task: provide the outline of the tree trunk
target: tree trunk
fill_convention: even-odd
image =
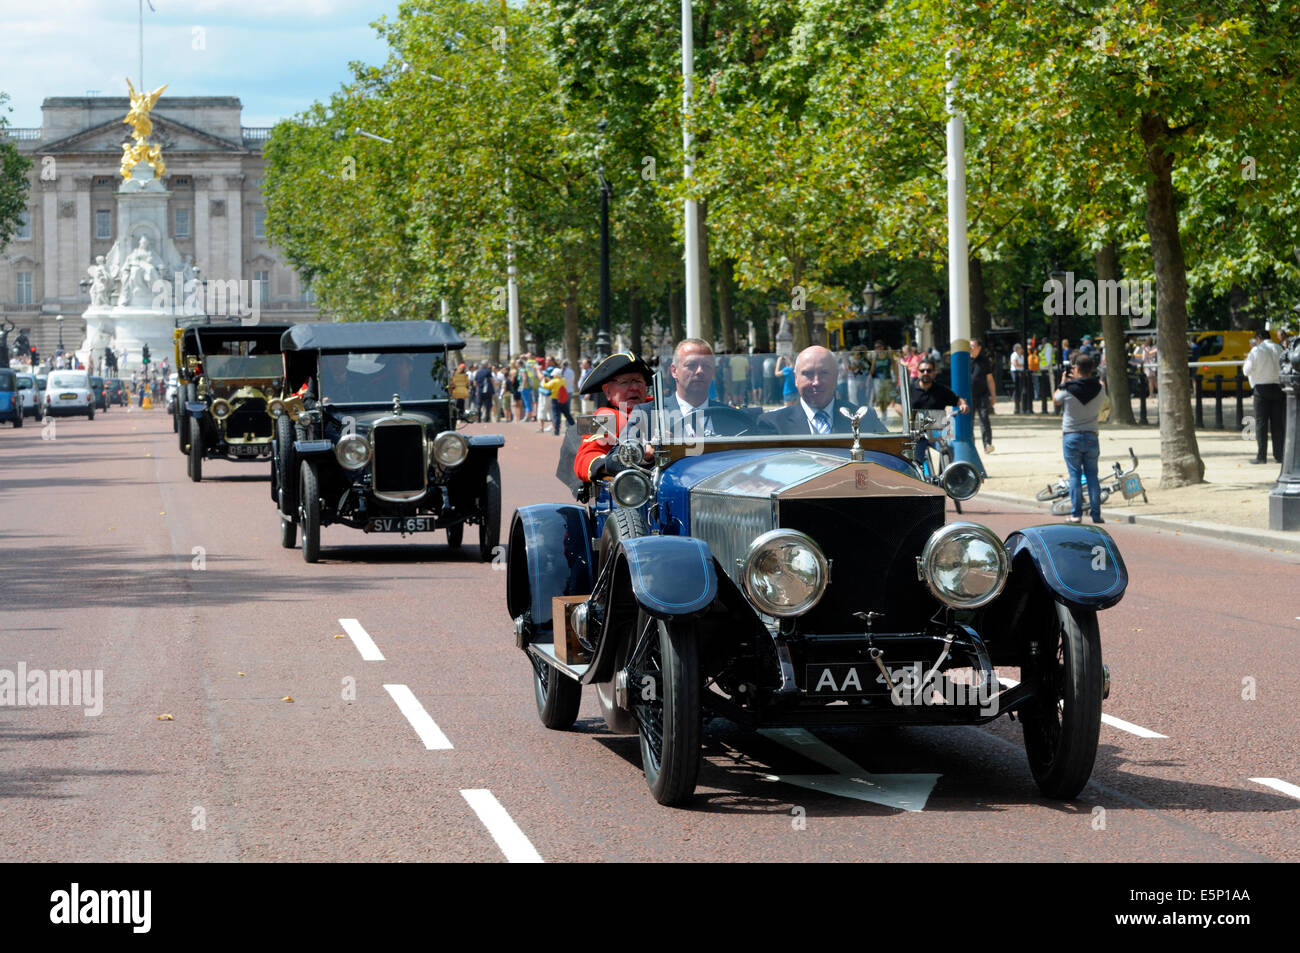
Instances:
[[[752,321],[755,331],[755,349],[757,353],[770,353],[772,349],[772,342],[770,330],[771,322],[771,314],[763,313],[756,316]]]
[[[986,338],[989,328],[989,318],[986,304],[984,280],[982,270],[982,260],[973,254],[969,259],[968,280],[970,295],[970,339],[982,339],[987,346]]]
[[[570,362],[571,367],[578,368],[580,359],[578,316],[579,312],[577,299],[578,279],[576,275],[570,275],[567,282],[567,291],[564,303],[564,346],[565,356]]]
[[[1123,424],[1135,424],[1128,382],[1128,356],[1125,344],[1123,321],[1120,313],[1109,313],[1107,308],[1108,296],[1098,293],[1097,304],[1101,318],[1103,338],[1107,359],[1106,385],[1111,408],[1110,422]],[[1094,255],[1099,288],[1103,287],[1101,282],[1118,282],[1120,275],[1117,260],[1116,246],[1113,241],[1105,244]],[[1109,287],[1119,287],[1114,283]]]
[[[670,344],[674,346],[684,338],[682,307],[682,291],[674,286],[668,293],[668,304],[671,339]]]
[[[502,341],[498,338],[488,342],[488,359],[491,364],[495,365],[500,363],[500,356]]]
[[[715,341],[711,305],[711,273],[709,265],[707,217],[707,202],[701,198],[698,203],[698,278],[700,290],[700,337],[714,347]]]
[[[642,356],[642,328],[641,299],[636,291],[631,291],[629,301],[630,350],[634,355]]]
[[[1151,177],[1146,186],[1145,219],[1156,277],[1159,409],[1162,472],[1160,487],[1171,488],[1204,482],[1204,464],[1199,455],[1191,401],[1191,387],[1188,368],[1186,267],[1178,229],[1178,222],[1172,178],[1173,156],[1164,148],[1169,126],[1163,118],[1146,113],[1139,123]]]
[[[733,352],[737,351],[736,342],[737,337],[732,309],[731,290],[732,260],[724,259],[720,264],[717,280],[718,301],[719,307],[718,311],[723,350],[727,352]]]
[[[1230,330],[1253,330],[1249,309],[1249,300],[1245,290],[1238,285],[1234,284],[1229,291],[1228,298],[1228,304],[1230,315]]]
[[[796,356],[811,344],[813,336],[813,311],[806,299],[806,290],[802,286],[804,262],[801,256],[794,256],[792,260],[792,299],[797,295],[803,308],[797,311],[792,308],[790,315],[790,322],[793,338],[792,345]],[[797,293],[793,289],[798,289]]]

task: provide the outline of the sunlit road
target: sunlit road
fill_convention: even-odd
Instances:
[[[1300,860],[1300,777],[1295,696],[1300,686],[1300,559],[1125,525],[1111,525],[1133,579],[1123,603],[1101,615],[1103,648],[1114,679],[1093,780],[1077,801],[1056,804],[1036,794],[1017,724],[1002,719],[985,728],[826,731],[800,737],[756,735],[713,721],[696,798],[686,810],[659,807],[645,789],[635,737],[607,733],[589,694],[574,732],[548,732],[536,718],[529,663],[513,644],[502,573],[478,559],[474,527],[459,552],[440,533],[421,539],[369,536],[343,527],[325,529],[317,566],[280,546],[265,464],[205,463],[203,484],[190,483],[165,413],[115,410],[94,420],[59,419],[52,441],[40,426],[0,427],[0,670],[102,670],[102,714],[51,704],[0,707],[0,860],[465,860],[1102,860]],[[566,498],[553,475],[559,440],[527,423],[472,427],[503,433],[504,524],[518,505]],[[976,500],[965,513],[1003,533],[1046,515]],[[848,796],[867,779],[875,785],[875,801]],[[890,797],[918,799],[911,809],[889,804]]]

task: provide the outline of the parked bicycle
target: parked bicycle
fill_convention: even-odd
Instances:
[[[952,416],[949,412],[927,411],[917,411],[914,415],[915,429],[920,431],[922,440],[918,441],[917,460],[925,479],[936,485],[941,485],[942,474],[953,461],[952,438]],[[961,502],[954,498],[953,502],[958,514],[962,513]]]
[[[1104,504],[1112,494],[1119,493],[1127,502],[1140,495],[1144,502],[1149,502],[1140,477],[1136,475],[1139,460],[1130,446],[1129,453],[1132,464],[1128,470],[1124,470],[1119,461],[1113,464],[1111,475],[1106,482],[1099,480],[1100,502]],[[1040,501],[1052,501],[1051,511],[1055,516],[1067,515],[1072,512],[1069,482],[1068,478],[1062,478],[1037,493],[1036,498]],[[1089,493],[1086,481],[1082,485],[1083,509],[1089,509]]]

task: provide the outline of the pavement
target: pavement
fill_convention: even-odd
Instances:
[[[1197,429],[1197,443],[1206,468],[1204,484],[1166,489],[1160,487],[1160,441],[1158,425],[1138,426],[1109,423],[1101,427],[1099,475],[1104,481],[1114,461],[1130,468],[1129,447],[1135,452],[1147,498],[1126,501],[1116,493],[1102,509],[1106,521],[1142,524],[1168,532],[1200,535],[1287,552],[1300,552],[1300,534],[1271,531],[1268,527],[1268,495],[1280,472],[1279,464],[1253,465],[1256,447],[1253,435],[1246,440],[1238,430]],[[988,475],[980,497],[1023,503],[1050,515],[1050,504],[1037,502],[1034,494],[1067,475],[1061,451],[1060,417],[1053,414],[1014,415],[1010,400],[1000,400],[992,420],[994,453],[980,455]],[[979,441],[979,423],[975,421],[975,437]]]
[[[1001,718],[983,727],[749,733],[716,719],[707,726],[699,788],[685,809],[661,808],[646,791],[636,738],[606,731],[590,691],[572,731],[549,731],[537,720],[530,663],[515,646],[498,565],[479,561],[472,529],[459,550],[441,534],[377,538],[343,527],[325,528],[319,565],[280,547],[266,464],[208,461],[201,485],[190,482],[166,413],[114,410],[93,420],[61,418],[51,440],[40,426],[0,432],[0,669],[103,671],[102,714],[67,706],[0,707],[0,861],[791,861],[1300,861],[1300,750],[1296,747],[1300,612],[1294,580],[1300,557],[1116,523],[1107,527],[1123,554],[1132,581],[1123,601],[1098,617],[1112,685],[1093,778],[1077,799],[1061,803],[1040,797],[1029,773],[1019,724]],[[502,432],[503,525],[517,506],[568,498],[553,474],[560,441],[528,424],[488,423],[471,432]],[[963,514],[1003,534],[1038,519],[1028,508],[981,495]]]

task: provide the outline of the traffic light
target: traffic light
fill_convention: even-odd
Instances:
[[[33,347],[31,349],[31,363],[34,368],[39,364],[39,354],[37,348]]]
[[[150,363],[150,351],[149,346],[145,343],[142,350],[142,363],[146,365]]]

